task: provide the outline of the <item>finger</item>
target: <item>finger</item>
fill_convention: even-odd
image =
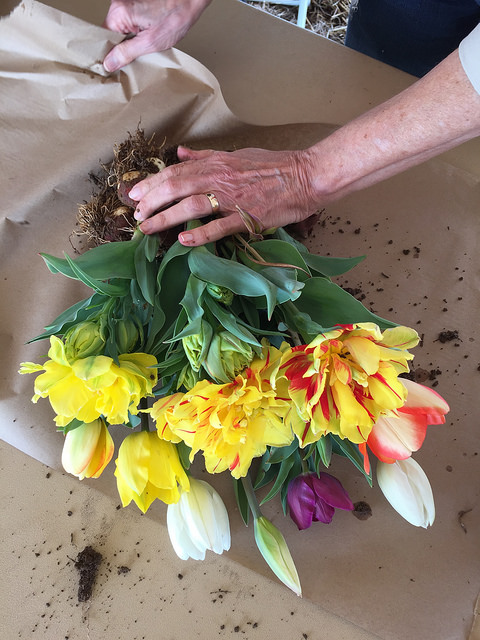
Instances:
[[[180,161],[197,160],[206,158],[210,156],[216,152],[210,149],[204,150],[193,150],[187,147],[182,146],[178,146],[177,151],[177,156]]]
[[[217,218],[206,224],[191,230],[184,231],[179,234],[178,238],[181,244],[188,246],[200,246],[210,242],[216,241],[235,233],[245,231],[245,227],[238,214],[232,214],[225,217]]]
[[[146,36],[144,31],[131,38],[127,39],[114,47],[106,56],[103,64],[105,69],[109,72],[113,72],[122,68],[139,57],[153,51],[150,38]]]
[[[205,175],[192,176],[187,179],[178,168],[182,165],[174,165],[167,169],[136,184],[128,194],[131,199],[138,202],[134,215],[135,219],[141,221],[146,219],[159,210],[176,202],[181,201],[197,194],[201,195],[210,192],[211,179]],[[204,203],[208,198],[202,196]]]
[[[157,213],[143,222],[140,226],[140,230],[147,235],[173,227],[188,221],[208,216],[212,214],[212,205],[210,199],[204,194],[199,194],[185,198],[178,203],[164,210]]]

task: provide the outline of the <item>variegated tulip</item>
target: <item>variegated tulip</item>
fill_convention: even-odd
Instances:
[[[104,420],[98,419],[90,423],[83,424],[67,432],[64,443],[62,454],[62,464],[66,472],[76,476],[81,480],[85,478],[98,478],[112,458],[114,450],[114,444]]]
[[[367,444],[376,457],[383,462],[391,463],[397,460],[403,460],[411,456],[412,452],[417,451],[422,445],[426,435],[427,425],[445,424],[445,414],[449,411],[449,407],[445,400],[432,389],[409,380],[401,378],[401,382],[406,389],[407,395],[405,404],[399,409],[379,418],[375,424],[368,438]]]

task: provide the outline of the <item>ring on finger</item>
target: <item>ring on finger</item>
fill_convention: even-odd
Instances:
[[[212,214],[214,214],[218,212],[220,208],[219,202],[217,198],[214,194],[210,192],[205,194],[209,201],[212,209]]]

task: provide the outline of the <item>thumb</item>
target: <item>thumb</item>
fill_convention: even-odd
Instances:
[[[107,72],[113,72],[122,68],[139,57],[150,52],[150,51],[146,45],[139,36],[135,36],[135,37],[127,39],[114,47],[106,56],[103,62],[103,66]]]

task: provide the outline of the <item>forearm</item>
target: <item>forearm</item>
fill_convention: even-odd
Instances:
[[[401,93],[344,126],[322,141],[310,148],[307,152],[312,169],[313,188],[322,202],[335,200],[352,192],[376,183],[431,158],[480,134],[480,96],[472,86],[461,65],[458,52],[454,52],[426,76]]]

